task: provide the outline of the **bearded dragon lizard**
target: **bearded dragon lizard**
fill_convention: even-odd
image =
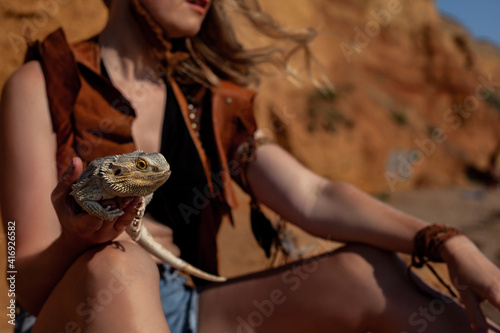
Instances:
[[[154,191],[160,187],[169,177],[171,173],[169,164],[161,153],[145,153],[141,151],[136,151],[131,153],[98,158],[91,162],[72,186],[71,194],[79,205],[87,212],[102,219],[111,221],[125,213],[120,208],[112,209],[108,205],[105,209],[98,201],[118,197],[139,196],[143,198],[142,203],[132,223],[126,230],[130,237],[146,250],[174,268],[197,277],[210,281],[221,282],[227,278],[211,275],[198,269],[177,257],[154,240],[142,222],[147,204],[151,201]]]

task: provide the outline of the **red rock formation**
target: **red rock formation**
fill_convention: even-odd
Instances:
[[[312,26],[320,33],[312,46],[336,88],[335,96],[323,99],[309,87],[297,88],[290,86],[283,87],[282,78],[265,80],[260,99],[259,119],[265,128],[272,129],[268,118],[270,109],[281,110],[286,124],[290,150],[304,163],[326,177],[351,182],[368,190],[377,192],[411,188],[421,186],[444,186],[464,184],[467,180],[465,173],[467,165],[485,171],[500,139],[500,118],[499,99],[500,83],[499,50],[492,46],[477,42],[457,24],[438,15],[433,1],[383,0],[377,1],[319,0],[307,2],[307,11],[299,0],[267,2],[265,7],[280,17],[280,21],[295,27]]]

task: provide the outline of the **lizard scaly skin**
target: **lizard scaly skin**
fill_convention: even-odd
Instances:
[[[197,277],[210,281],[221,282],[227,280],[223,277],[216,276],[203,272],[175,256],[154,240],[141,221],[147,205],[151,200],[154,192],[169,178],[171,172],[169,165],[161,153],[148,154],[141,151],[130,153],[105,157],[96,159],[89,164],[72,187],[71,195],[73,195],[77,203],[87,212],[102,219],[111,221],[125,213],[120,208],[112,209],[102,207],[98,201],[118,197],[139,196],[144,198],[131,225],[126,228],[126,232],[142,247],[172,267]]]

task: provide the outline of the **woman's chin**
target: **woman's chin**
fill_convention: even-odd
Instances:
[[[167,27],[164,27],[165,34],[169,39],[189,37],[192,37],[198,34],[201,28],[202,20],[198,17],[189,20],[185,20],[182,24],[174,25],[176,26],[171,25]]]

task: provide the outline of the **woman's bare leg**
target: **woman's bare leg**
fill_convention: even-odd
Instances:
[[[133,243],[126,241],[107,245],[97,249],[91,250],[84,254],[75,262],[52,292],[37,318],[33,333],[44,332],[170,332],[163,313],[159,295],[159,273],[156,265],[148,254]]]
[[[407,278],[405,267],[396,255],[361,245],[351,245],[325,256],[307,260],[253,276],[235,280],[225,285],[210,287],[200,295],[200,333],[223,332],[247,333],[252,332],[388,332],[441,332],[472,332],[466,313],[462,308],[439,294],[435,299],[418,292]]]

